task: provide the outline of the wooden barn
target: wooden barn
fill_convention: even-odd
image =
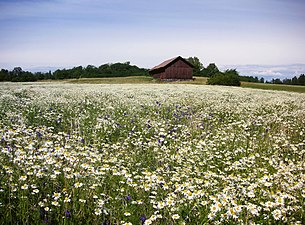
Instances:
[[[155,78],[161,79],[164,80],[175,80],[192,79],[193,73],[193,65],[186,60],[180,56],[173,58],[165,61],[158,65],[152,68],[149,72],[149,74]]]

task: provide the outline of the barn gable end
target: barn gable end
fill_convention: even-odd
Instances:
[[[160,64],[152,68],[149,72],[149,74],[155,78],[164,79],[175,80],[192,79],[193,71],[193,65],[186,60],[180,56],[167,60]]]

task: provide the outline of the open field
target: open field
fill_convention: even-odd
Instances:
[[[0,224],[125,224],[162,224],[305,224],[305,97],[303,93],[285,92],[245,88],[202,85],[178,84],[93,84],[71,84],[62,82],[26,83],[0,83]]]
[[[103,78],[84,78],[78,79],[64,80],[63,82],[80,84],[84,83],[85,84],[165,84],[169,82],[165,82],[159,81],[155,79],[150,76],[129,76],[127,77],[123,77]],[[179,81],[173,82],[176,84],[196,84],[205,85],[207,81],[207,77],[196,77],[195,80],[189,81]]]
[[[132,76],[128,77],[124,77],[104,78],[86,78],[66,80],[62,82],[81,84],[81,83],[88,84],[157,84],[166,84],[166,82],[161,82],[156,80],[149,76]],[[242,82],[241,87],[247,88],[251,88],[267,90],[274,90],[294,92],[305,93],[305,86],[289,85],[268,84],[256,83],[246,82]],[[186,84],[205,85],[207,82],[207,77],[195,77],[195,80],[191,81],[180,81],[174,83],[176,84]]]
[[[272,90],[285,91],[294,92],[305,93],[305,86],[293,85],[274,84],[253,83],[249,82],[248,82],[242,82],[241,85],[241,87],[250,88],[260,89],[267,90]]]
[[[63,82],[79,84],[83,83],[88,84],[139,84],[154,83],[157,81],[152,78],[153,77],[147,76],[130,76],[126,77],[117,77],[97,78],[84,78],[76,79],[66,80]]]

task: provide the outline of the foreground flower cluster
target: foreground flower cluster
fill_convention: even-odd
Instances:
[[[11,84],[1,84],[0,96],[0,223],[5,224],[129,224],[305,224],[305,94],[253,90],[239,88],[184,85],[73,85],[58,83],[42,84],[36,83],[31,85]]]

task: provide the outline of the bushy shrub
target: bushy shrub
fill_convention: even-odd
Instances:
[[[202,69],[202,75],[205,77],[211,77],[219,72],[220,72],[218,68],[215,63],[210,63],[207,67],[207,68]]]
[[[238,72],[234,69],[235,70],[230,69],[232,70],[227,70],[224,72],[220,72],[216,73],[209,78],[208,80],[208,84],[211,85],[217,85],[234,86],[241,86],[240,79]]]

